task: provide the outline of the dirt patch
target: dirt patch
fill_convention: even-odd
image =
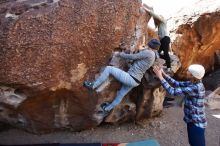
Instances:
[[[66,131],[56,132],[51,134],[39,135],[33,135],[17,129],[10,129],[6,131],[2,131],[0,134],[0,144],[25,144],[48,143],[84,143],[107,142],[129,142],[141,140],[150,138],[154,138],[158,140],[161,146],[188,146],[187,134],[186,130],[186,126],[182,119],[183,117],[183,112],[182,108],[178,107],[170,107],[172,108],[165,109],[160,117],[149,120],[144,120],[137,123],[129,123],[121,125],[108,125],[104,124],[94,129],[84,131],[80,132],[72,132]],[[206,141],[207,146],[220,146],[220,120],[212,116],[214,114],[220,114],[220,110],[213,111],[208,109],[206,109],[207,116],[208,120],[208,126],[206,130]]]

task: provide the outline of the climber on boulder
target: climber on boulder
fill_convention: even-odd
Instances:
[[[124,59],[128,59],[133,61],[133,64],[132,64],[127,72],[115,67],[111,66],[107,66],[98,78],[94,82],[90,81],[85,81],[84,83],[84,87],[88,88],[90,90],[94,90],[97,88],[108,79],[110,75],[114,77],[117,80],[122,83],[122,87],[121,88],[117,93],[116,98],[111,102],[113,103],[103,103],[101,106],[105,114],[106,117],[110,111],[117,105],[118,105],[126,94],[133,88],[139,85],[144,74],[153,64],[155,60],[155,53],[156,52],[152,51],[158,49],[160,46],[160,41],[156,39],[153,39],[148,42],[148,48],[145,48],[142,46],[139,47],[139,52],[137,53],[132,54],[128,54],[124,52],[117,52],[114,54]]]
[[[166,61],[167,71],[170,72],[171,72],[171,62],[170,57],[168,52],[169,52],[170,43],[170,39],[167,29],[167,20],[161,15],[156,15],[158,14],[154,13],[153,8],[152,8],[145,4],[143,4],[143,8],[152,15],[152,16],[154,20],[155,27],[158,28],[158,34],[160,41],[161,45],[158,51],[159,54],[161,58],[165,60]],[[163,54],[160,53],[163,51]]]

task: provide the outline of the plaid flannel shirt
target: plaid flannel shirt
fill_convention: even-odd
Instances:
[[[205,98],[204,100],[205,94],[205,89],[203,84],[201,81],[197,83],[193,83],[189,81],[185,81],[179,82],[168,76],[165,76],[165,79],[161,81],[162,85],[168,93],[174,96],[180,96],[184,97],[184,121],[187,123],[194,123],[197,127],[204,128],[208,125],[207,124],[205,113],[205,104],[204,106]],[[172,85],[172,86],[169,84],[170,82]]]

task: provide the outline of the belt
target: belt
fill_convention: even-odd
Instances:
[[[131,75],[130,75],[138,84],[142,83],[137,79]]]

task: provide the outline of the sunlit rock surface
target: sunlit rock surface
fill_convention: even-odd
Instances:
[[[216,0],[204,1],[204,0],[191,5],[190,7],[182,9],[169,21],[168,25],[171,30],[171,37],[173,41],[172,48],[177,55],[180,59],[182,65],[180,70],[178,72],[178,77],[184,77],[186,70],[189,65],[193,63],[197,63],[201,64],[205,66],[207,72],[212,71],[216,66],[216,64],[219,64],[219,59],[216,60],[216,53],[219,54],[218,52],[220,49],[220,1]]]
[[[111,1],[95,0],[8,0],[0,2],[0,80],[1,84],[0,91],[0,121],[16,127],[22,128],[30,132],[37,133],[51,132],[62,129],[69,129],[74,131],[78,131],[94,127],[98,125],[102,122],[118,123],[142,118],[155,116],[162,112],[163,92],[157,79],[156,84],[149,89],[148,83],[142,84],[126,96],[121,104],[115,108],[105,120],[100,113],[100,104],[105,101],[110,101],[116,96],[116,91],[120,88],[120,84],[116,81],[112,79],[98,92],[89,92],[82,86],[83,80],[88,80],[95,79],[106,65],[109,65],[113,50],[117,50],[121,47],[126,48],[131,51],[137,50],[137,46],[142,43],[146,43],[151,37],[152,32],[148,33],[147,24],[151,16],[140,8],[141,4],[141,0],[115,0]],[[125,69],[116,63],[115,66]]]

